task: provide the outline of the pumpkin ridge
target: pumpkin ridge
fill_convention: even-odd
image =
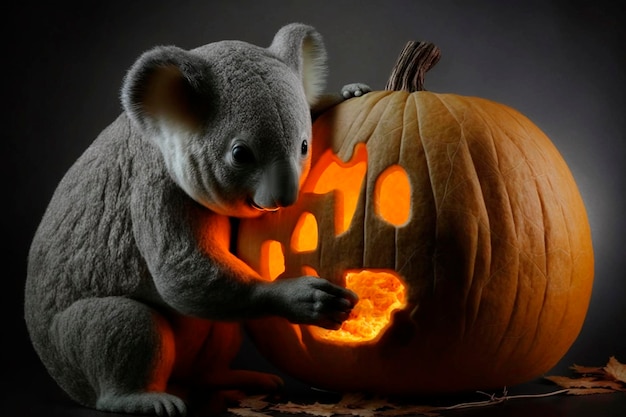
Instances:
[[[515,324],[515,315],[519,308],[522,263],[520,257],[520,242],[516,219],[516,213],[511,196],[516,195],[510,191],[510,184],[505,173],[507,166],[502,161],[500,143],[496,138],[508,137],[501,124],[487,116],[483,105],[491,105],[488,101],[478,100],[460,96],[456,97],[465,109],[471,109],[475,119],[470,121],[472,126],[478,126],[475,139],[471,135],[467,137],[469,154],[472,159],[482,195],[482,199],[487,229],[489,234],[488,240],[489,244],[488,248],[490,260],[504,257],[510,260],[505,268],[509,271],[506,275],[516,279],[515,284],[509,284],[512,289],[513,297],[509,303],[511,307],[507,324],[497,349],[502,350],[501,344],[504,340],[518,336],[510,334],[510,328]],[[475,152],[486,144],[492,144],[482,149],[493,159],[493,165],[483,158],[476,159]],[[487,269],[492,270],[493,265],[490,261]],[[514,348],[509,352],[509,356],[513,355]],[[475,285],[485,285],[483,282]],[[484,191],[487,186],[489,191]],[[503,219],[503,213],[507,214]],[[485,168],[490,172],[485,172]]]
[[[544,280],[545,284],[542,293],[542,300],[538,316],[539,323],[546,309],[546,305],[549,300],[549,285],[547,273],[549,271],[548,266],[549,259],[548,252],[548,244],[547,240],[548,238],[547,233],[544,232],[544,248],[546,253],[545,268],[545,273],[546,279]],[[532,351],[532,346],[534,346],[537,339],[540,335],[541,330],[539,325],[537,325],[533,336],[530,350]],[[544,209],[544,204],[541,200],[542,212]],[[538,199],[542,200],[541,198]],[[545,224],[544,229],[545,231]]]
[[[435,192],[436,188],[436,184],[433,178],[433,173],[434,169],[432,165],[432,157],[430,157],[428,147],[425,140],[427,135],[425,135],[423,119],[428,116],[428,110],[429,105],[425,103],[426,99],[435,95],[434,93],[422,91],[411,94],[415,99],[415,103],[417,115],[417,128],[418,134],[424,154],[428,174],[428,178],[430,185],[429,189],[432,196],[433,207],[435,212],[433,238],[434,243],[431,250],[431,266],[432,276],[430,280],[431,294],[429,298],[434,297],[437,291],[438,273],[437,261],[440,251],[438,243],[439,230],[440,206]]]
[[[551,251],[548,242],[550,228],[546,227],[547,215],[546,203],[542,197],[543,193],[539,193],[538,190],[547,189],[546,182],[551,191],[545,195],[558,195],[552,182],[552,176],[548,173],[540,173],[535,172],[534,163],[531,163],[528,154],[522,150],[517,140],[529,139],[524,142],[530,145],[532,136],[527,128],[519,119],[519,115],[515,112],[510,112],[506,106],[502,106],[501,109],[507,112],[510,118],[518,124],[524,131],[526,138],[521,138],[522,134],[515,138],[511,136],[511,132],[502,131],[501,137],[506,137],[518,150],[524,157],[524,161],[532,175],[535,186],[533,188],[541,207],[542,216],[541,216],[543,235],[545,258],[545,262],[542,273],[545,284],[543,292],[543,298],[541,306],[538,310],[537,323],[541,323],[545,310],[545,305],[550,301],[552,297],[550,293],[550,283],[558,278],[550,276],[550,255]],[[532,342],[528,347],[529,354],[532,352],[534,343],[540,335],[541,331],[540,327],[536,324],[533,335]],[[542,270],[536,263],[533,258],[533,254],[525,250],[523,253],[526,264],[529,262],[536,266],[538,271]],[[569,234],[569,226],[564,220],[563,205],[559,203],[562,222],[561,225],[566,227]],[[549,164],[544,155],[539,153],[542,158],[541,162],[544,166]],[[566,251],[571,256],[571,238],[568,234],[568,242],[570,249]],[[560,321],[559,328],[566,316],[564,311],[559,321]],[[526,214],[522,213],[526,221],[532,220]],[[570,282],[574,272],[570,267]],[[538,179],[543,178],[547,180],[544,184]],[[531,148],[536,151],[536,146]],[[519,344],[517,350],[522,347]],[[538,282],[535,278],[533,282]]]
[[[402,121],[399,127],[400,131],[398,136],[400,137],[398,151],[396,155],[393,159],[396,161],[396,165],[401,167],[401,158],[405,153],[406,145],[405,147],[407,113],[409,108],[408,104],[410,95],[408,93],[402,101],[403,105],[402,110]],[[394,268],[399,274],[401,270],[400,266],[401,260],[400,258],[401,254],[399,250],[394,250]],[[401,226],[396,226],[394,229],[394,247],[398,248],[398,247],[402,246],[398,243],[401,242],[400,232]],[[409,195],[409,200],[411,203],[409,206],[409,220],[414,211],[413,208],[412,199],[413,190],[411,187],[411,195]],[[408,297],[406,297],[405,309],[408,304]],[[404,276],[401,280],[405,281]],[[408,173],[404,174],[408,176]]]
[[[411,94],[407,94],[404,100],[404,105],[402,115],[402,120],[399,151],[396,159],[399,166],[406,166],[403,160],[403,155],[407,154],[407,147],[405,144],[407,140],[407,127],[409,126],[413,127],[413,124],[418,122],[411,121],[411,114],[415,114],[415,110],[411,111]],[[399,250],[395,250],[395,260],[394,264],[395,270],[399,273],[401,273],[403,266],[408,264],[408,260],[402,261],[401,257],[402,255]],[[409,203],[409,220],[415,214],[413,195],[415,191],[413,186],[410,189]],[[401,227],[395,227],[395,244],[396,248],[402,247]],[[405,174],[410,178],[410,172]],[[413,99],[413,106],[415,109],[415,103]],[[411,183],[409,180],[409,187]],[[409,297],[407,295],[407,302]]]
[[[546,282],[543,302],[540,310],[538,319],[541,320],[541,318],[544,314],[547,308],[546,305],[550,299],[554,298],[553,291],[551,288],[552,281],[561,277],[550,277],[550,270],[551,266],[550,261],[550,254],[554,251],[551,248],[548,240],[549,238],[551,228],[547,226],[548,217],[546,214],[546,206],[545,197],[540,196],[543,194],[538,193],[541,204],[542,218],[544,226],[544,244],[546,256],[545,271]],[[566,317],[566,311],[561,310],[561,316],[558,321],[559,323],[557,328],[561,328]],[[570,285],[571,287],[571,278],[573,271],[570,266]],[[553,193],[552,195],[557,195],[550,184],[550,189]],[[562,205],[559,204],[560,213],[562,213],[563,209]],[[538,181],[536,185],[538,190],[541,188]],[[570,264],[571,266],[571,247],[569,251],[570,255]],[[539,332],[538,330],[534,339],[536,339]],[[563,223],[567,226],[567,221]],[[566,307],[570,303],[565,303]],[[570,243],[568,238],[568,240],[568,246]]]
[[[498,129],[498,133],[497,137],[505,138],[515,147],[522,157],[519,164],[524,164],[531,173],[535,183],[534,194],[541,205],[543,205],[541,194],[537,192],[538,186],[537,178],[538,176],[526,152],[520,146],[517,142],[516,138],[512,137],[510,133],[503,129],[501,124],[496,121],[490,113],[485,111],[483,107],[474,102],[468,101],[472,109],[484,117],[489,117],[489,123],[490,129],[495,125]],[[520,247],[519,231],[515,218],[516,211],[512,204],[511,198],[507,197],[511,213],[511,218],[514,224],[515,239],[518,250],[518,256],[520,264],[518,267],[518,292],[521,291],[519,275],[523,264],[529,262],[536,267],[539,272],[543,269],[536,262],[528,251],[522,251]],[[545,253],[548,249],[547,237],[545,223],[545,208],[542,208],[542,214],[541,219],[542,225],[540,228],[542,232],[544,245],[543,252]],[[547,274],[549,270],[546,263],[542,273],[545,282],[543,294],[545,301],[548,284],[548,279]],[[517,118],[515,113],[506,112],[529,136],[529,132],[521,121]],[[491,102],[483,99],[485,103],[492,106],[496,106],[500,109],[507,110],[506,106]],[[522,211],[521,214],[525,222],[536,223],[533,219],[529,218],[528,214]],[[508,181],[504,181],[504,186],[508,196],[512,195],[509,189],[510,185]],[[503,172],[502,175],[508,172],[518,169],[519,165],[516,165],[510,169]],[[499,154],[498,147],[494,142],[496,153],[499,160]],[[528,135],[524,143],[530,143]],[[545,256],[545,262],[549,262],[549,256]],[[542,308],[540,308],[539,318],[541,314]],[[543,160],[542,164],[547,164]],[[537,282],[536,278],[533,282]]]
[[[365,176],[363,186],[361,190],[364,201],[364,207],[369,207],[376,203],[372,201],[377,178],[372,178],[375,171],[378,171],[377,166],[380,162],[379,160],[370,160],[370,156],[368,153],[368,170]],[[370,233],[370,229],[374,232],[380,228],[379,218],[368,210],[364,213],[363,234],[365,242],[369,241],[368,236],[372,236],[376,233]],[[386,126],[379,121],[367,136],[361,134],[356,138],[365,142],[374,144],[381,140],[386,139],[386,135],[384,131]],[[386,120],[394,117],[394,96],[390,96],[389,100],[377,101],[368,115],[372,113],[374,108],[378,106],[385,106],[377,110],[382,114],[375,120]],[[372,261],[368,259],[373,258],[377,263],[383,249],[378,247],[372,249],[366,242],[362,254],[361,264],[366,268],[378,267],[378,265],[372,265]]]
[[[520,295],[522,292],[522,277],[523,263],[524,265],[522,250],[520,247],[520,241],[517,222],[515,216],[516,211],[510,196],[512,195],[509,189],[510,186],[508,181],[502,181],[504,190],[506,194],[503,198],[508,204],[512,224],[510,229],[512,234],[511,238],[515,240],[516,268],[516,273],[510,276],[515,276],[516,282],[514,286],[515,290],[515,296],[509,316],[509,324],[506,329],[502,334],[502,337],[498,346],[498,350],[500,350],[503,342],[508,337],[512,337],[509,335],[511,326],[515,321],[516,313],[521,310],[519,304],[520,300]],[[509,353],[509,357],[514,356],[514,352],[519,348],[520,344],[516,343]],[[496,155],[498,158],[498,148],[496,145]],[[504,130],[499,126],[498,126],[499,130]],[[509,243],[509,239],[506,239],[507,243]]]
[[[414,97],[417,117],[417,134],[424,154],[424,158],[426,165],[428,178],[430,185],[428,188],[434,207],[436,214],[437,210],[437,204],[436,197],[434,193],[434,185],[432,175],[432,169],[424,139],[424,125],[422,122],[425,113],[424,109],[426,105],[423,103],[423,99],[433,93],[425,92],[410,94]],[[430,251],[430,266],[429,270],[432,271],[431,276],[428,280],[429,284],[432,288],[431,293],[435,294],[436,278],[436,268],[437,240],[437,217],[435,214],[435,223],[433,241],[434,243]],[[416,311],[411,315],[415,316]],[[425,290],[423,295],[426,295]]]
[[[570,259],[569,265],[574,265],[574,256],[573,254],[575,245],[572,244],[572,235],[573,233],[571,225],[571,221],[566,220],[568,219],[564,212],[564,206],[566,203],[561,199],[555,199],[560,209],[559,212],[562,226],[566,231],[568,247],[567,251],[569,255]],[[559,194],[555,188],[551,177],[548,177],[549,180],[548,183],[552,196],[558,196]],[[574,271],[572,267],[570,270],[568,286],[571,287],[573,283],[573,279]],[[559,169],[559,174],[566,174],[561,169]],[[560,192],[562,187],[559,187]]]
[[[527,152],[521,148],[515,139],[487,112],[480,106],[468,99],[466,105],[470,106],[474,112],[481,114],[484,119],[489,118],[489,122],[484,124],[493,132],[496,126],[498,130],[497,135],[493,133],[491,135],[494,152],[497,160],[498,169],[497,174],[504,178],[506,178],[510,172],[517,170],[523,164],[526,166],[536,184],[536,178],[540,176],[536,173],[533,165],[528,157]],[[500,157],[501,151],[498,146],[502,141],[495,142],[495,137],[506,138],[510,144],[516,148],[521,157],[519,163],[507,169],[503,169],[503,164]],[[513,213],[515,213],[509,196],[512,195],[509,190],[507,181],[502,182],[506,189],[507,197],[512,215],[512,219],[514,226],[516,247],[519,245],[519,233]],[[522,213],[525,220],[533,222],[525,213]],[[487,100],[481,100],[493,105],[497,103],[491,103]],[[538,194],[535,188],[535,194],[540,198]],[[544,225],[540,229],[545,230]],[[547,164],[546,160],[541,163]],[[519,119],[514,121],[519,123]]]
[[[432,286],[435,299],[445,303],[451,303],[455,310],[467,302],[466,295],[469,278],[467,274],[467,263],[457,264],[459,268],[458,272],[452,265],[453,273],[448,271],[451,267],[447,261],[448,255],[447,249],[451,243],[445,236],[449,231],[451,224],[455,222],[455,211],[462,214],[472,216],[471,212],[462,208],[458,210],[451,206],[449,200],[453,191],[467,181],[462,179],[460,183],[450,184],[452,178],[457,179],[457,163],[457,158],[461,158],[466,149],[466,144],[463,136],[454,136],[451,141],[441,140],[442,132],[435,130],[431,139],[424,142],[424,148],[428,162],[443,155],[446,162],[435,169],[429,164],[430,179],[434,196],[436,219],[433,258],[433,265],[434,277]],[[439,103],[438,109],[433,109],[439,123],[445,125],[449,123],[448,119],[454,117],[449,108],[437,94],[421,92],[422,97],[430,100],[426,101],[429,109],[435,106],[435,102]],[[454,325],[454,343],[460,343],[466,330],[464,320],[457,320]],[[452,289],[453,293],[446,293],[447,288]],[[434,186],[443,182],[443,187]],[[442,260],[440,256],[445,256]]]
[[[524,115],[515,109],[509,106],[500,103],[501,110],[509,116],[510,120],[514,121],[525,133],[527,138],[530,138],[534,136],[529,129],[528,123],[530,120]],[[537,127],[536,129],[540,131],[543,135],[545,133]],[[523,123],[522,123],[520,119],[524,119],[527,123]]]
[[[509,120],[507,124],[511,121],[515,122],[524,132],[524,145],[527,146],[533,144],[532,148],[536,153],[542,157],[542,164],[548,165],[549,163],[541,151],[537,149],[536,142],[528,139],[534,137],[526,126],[520,119],[520,117],[524,118],[526,122],[530,122],[525,117],[508,106],[484,99],[466,99],[465,102],[474,112],[480,113],[483,118],[488,122],[487,124],[491,130],[493,126],[497,126],[500,133],[497,137],[504,137],[508,138],[511,144],[516,147],[519,153],[523,158],[520,163],[525,163],[531,172],[536,175],[534,167],[529,161],[527,153],[515,139],[508,130],[502,128],[502,124],[499,120],[495,118],[493,114],[485,110],[484,106],[477,105],[478,101],[490,107],[505,112],[509,116]],[[520,140],[522,135],[520,134]]]
[[[505,168],[500,155],[503,151],[499,149],[500,140],[496,142],[495,138],[504,136],[510,139],[502,127],[491,119],[483,125],[490,131],[490,136],[492,146],[492,150],[496,164],[494,178],[502,185],[506,194],[501,200],[506,200],[513,225],[511,229],[512,231],[515,244],[508,242],[510,241],[490,227],[490,232],[495,237],[502,238],[519,251],[519,235],[515,217],[515,211],[510,196],[512,195],[509,189],[509,183],[501,179],[506,178],[507,173],[517,169],[519,164],[509,169],[503,169]],[[482,115],[486,115],[483,109],[474,103],[468,103],[474,110]],[[520,166],[524,161],[530,169],[527,158],[524,155],[523,162],[520,161]],[[520,154],[524,153],[518,148]],[[495,133],[494,127],[497,128],[497,132]],[[514,143],[511,139],[509,142]]]
[[[460,332],[460,340],[464,339],[467,332],[472,330],[475,323],[480,306],[482,289],[480,284],[477,280],[478,254],[481,247],[479,240],[481,236],[478,231],[472,241],[469,252],[467,255],[467,264],[464,270],[464,275],[461,279],[462,289],[463,294],[461,298],[463,304],[462,309],[464,312],[470,310],[462,322],[462,326]],[[476,213],[470,213],[471,219],[476,219],[476,227],[480,232],[483,215],[487,223],[486,228],[490,230],[488,210],[485,206],[485,196],[480,176],[476,168],[476,163],[472,151],[472,147],[466,136],[466,128],[467,118],[464,112],[461,118],[457,113],[457,108],[448,102],[446,99],[451,98],[458,99],[456,96],[433,94],[446,109],[450,115],[459,126],[460,129],[459,146],[460,151],[467,154],[471,162],[468,167],[472,172],[467,174],[467,182],[477,184],[476,190],[481,198],[477,198],[480,207],[480,211]],[[472,296],[476,292],[478,292],[478,297]],[[454,188],[460,187],[462,184],[457,184]],[[491,250],[491,243],[489,246],[489,253]],[[477,303],[471,302],[478,299]]]
[[[519,277],[519,272],[518,274],[514,274],[516,279],[516,283],[513,287],[515,288],[514,295],[515,295],[508,314],[507,324],[505,330],[500,334],[500,338],[497,346],[496,351],[501,352],[505,351],[504,347],[508,345],[508,341],[512,339],[521,337],[521,335],[518,336],[514,334],[511,334],[512,332],[511,328],[515,322],[514,318],[518,304],[519,296],[520,296],[519,285],[520,280]],[[512,350],[507,350],[505,357],[509,358],[512,356],[512,352],[517,344],[511,344]]]
[[[523,307],[519,305],[521,293],[523,292],[522,285],[523,266],[527,257],[521,247],[519,228],[516,218],[516,214],[519,210],[514,207],[511,196],[516,194],[512,194],[510,188],[510,181],[500,180],[505,194],[502,198],[507,204],[509,210],[511,222],[510,232],[511,234],[510,238],[504,238],[505,242],[515,248],[516,260],[516,272],[510,276],[515,276],[517,282],[511,287],[515,288],[515,296],[511,305],[512,307],[509,313],[508,323],[505,331],[501,334],[501,338],[498,344],[498,350],[503,350],[503,343],[505,343],[511,338],[522,337],[511,333],[511,327],[517,322],[516,318],[518,313]],[[502,179],[507,178],[508,172],[512,172],[518,169],[520,165],[517,164],[511,168],[505,166],[500,156],[503,151],[500,148],[502,141],[506,140],[514,146],[522,157],[520,163],[525,165],[529,171],[534,170],[526,154],[517,144],[515,140],[491,114],[482,106],[477,103],[483,103],[488,106],[501,106],[486,100],[481,100],[477,102],[470,100],[466,100],[466,102],[472,110],[481,115],[481,119],[485,120],[485,124],[492,131],[497,128],[497,132],[491,134],[492,142],[494,146],[494,154],[497,160],[498,166],[498,171]],[[508,357],[515,357],[515,352],[520,348],[521,344],[517,343],[510,346],[513,347],[507,353]],[[492,231],[493,238],[499,237]],[[503,139],[497,142],[495,141],[496,137]],[[522,217],[526,217],[523,212]],[[512,238],[514,243],[510,242]],[[535,325],[535,334],[537,329]]]
[[[426,136],[423,130],[425,124],[421,123],[423,117],[426,117],[424,109],[419,107],[428,107],[428,105],[421,102],[424,100],[419,100],[418,109],[418,123],[419,135],[422,142],[429,174],[429,176],[431,187],[430,187],[433,193],[433,199],[435,203],[436,219],[439,217],[440,207],[440,202],[435,192],[436,188],[435,183],[433,179],[433,170],[431,159],[434,159],[429,156],[429,148],[426,144],[425,140]],[[436,95],[432,93],[417,93],[416,98],[424,99],[427,97],[429,97]]]
[[[453,191],[470,181],[466,180],[456,184],[451,189],[449,184],[454,172],[455,159],[457,158],[463,147],[468,148],[468,144],[464,134],[464,130],[463,123],[459,121],[455,114],[452,112],[450,107],[446,101],[442,99],[441,95],[437,94],[432,94],[433,97],[437,99],[448,112],[461,128],[460,136],[456,142],[447,144],[454,146],[453,154],[451,156],[448,150],[447,155],[450,165],[449,171],[443,188],[443,196],[441,197],[440,206],[444,206],[448,197],[451,193]],[[440,214],[440,210],[438,207],[438,215]]]

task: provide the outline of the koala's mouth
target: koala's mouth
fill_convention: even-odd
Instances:
[[[263,212],[273,212],[278,211],[280,207],[278,207],[266,208],[259,205],[251,198],[249,198],[247,202],[248,202],[249,207],[250,206],[254,209]]]

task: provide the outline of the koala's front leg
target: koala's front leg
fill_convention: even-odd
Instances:
[[[331,329],[337,328],[348,316],[357,299],[353,292],[316,277],[303,277],[266,283],[247,265],[229,251],[230,227],[228,218],[211,212],[194,202],[172,183],[168,184],[161,182],[158,188],[147,186],[138,188],[132,205],[135,239],[151,273],[153,281],[162,301],[182,314],[216,320],[234,320],[254,318],[271,315],[279,315],[295,323],[312,324]]]

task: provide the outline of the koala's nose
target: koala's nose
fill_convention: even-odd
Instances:
[[[292,205],[297,200],[299,188],[299,172],[295,164],[286,161],[272,163],[266,170],[262,180],[255,191],[253,201],[262,209],[269,210]]]
[[[299,185],[299,176],[297,168],[293,164],[286,162],[274,164],[270,177],[272,194],[275,204],[280,207],[286,207],[294,204],[298,197]]]
[[[297,191],[297,187],[295,190],[291,190],[287,191],[284,192],[275,199],[276,204],[280,207],[287,207],[292,205],[296,202],[298,194]]]

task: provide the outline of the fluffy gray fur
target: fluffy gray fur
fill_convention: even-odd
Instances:
[[[310,107],[319,101],[324,81],[326,56],[320,35],[312,27],[294,23],[281,29],[268,49],[237,41],[216,42],[188,51],[172,46],[154,48],[140,56],[125,78],[121,94],[124,112],[107,127],[68,171],[55,191],[31,245],[25,294],[25,318],[33,345],[52,377],[77,402],[100,410],[173,416],[187,413],[187,403],[170,389],[174,383],[208,390],[257,388],[271,391],[282,383],[277,377],[254,372],[229,370],[229,363],[237,351],[240,336],[236,320],[280,314],[291,321],[336,329],[347,317],[357,298],[353,293],[319,278],[303,277],[271,283],[262,282],[257,275],[228,251],[229,218],[253,216],[294,203],[300,182],[310,163],[311,126]],[[367,87],[353,84],[347,92],[358,96]]]

